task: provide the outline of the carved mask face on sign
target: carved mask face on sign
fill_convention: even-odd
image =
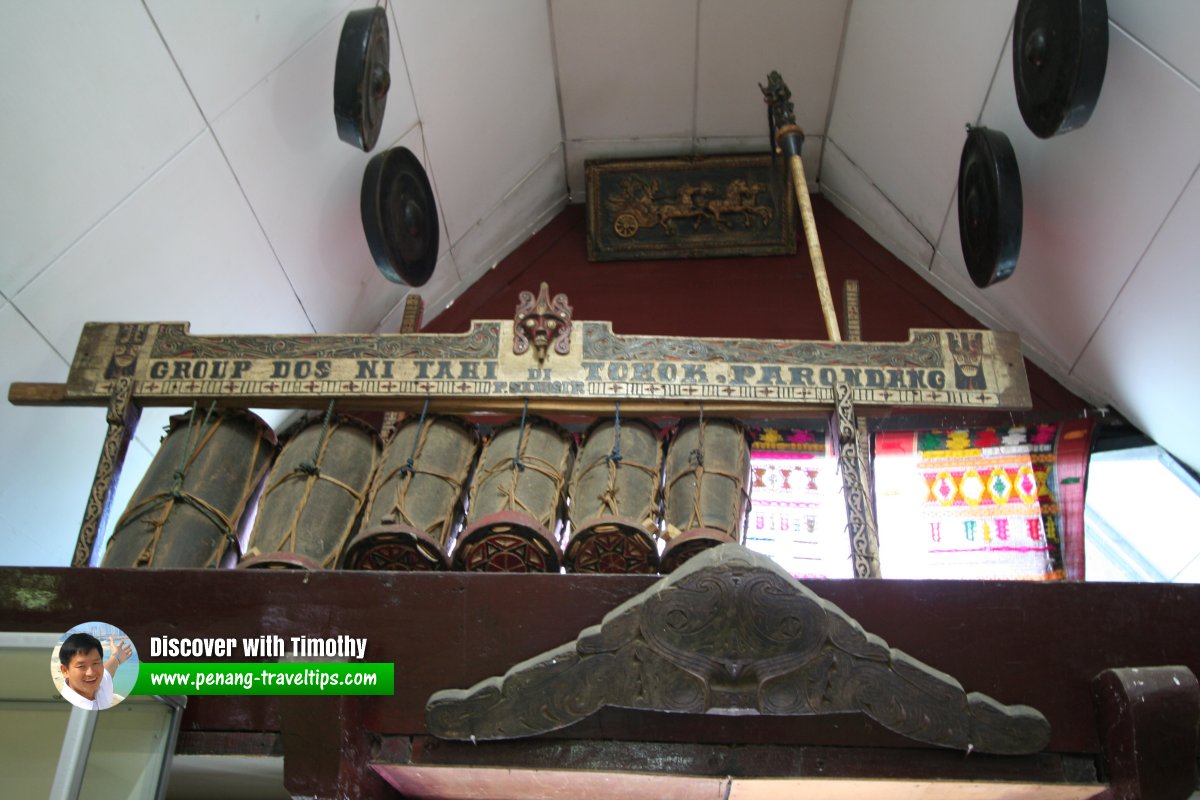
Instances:
[[[521,292],[514,320],[514,354],[524,354],[532,341],[538,363],[543,363],[551,343],[555,343],[555,351],[562,355],[568,354],[570,344],[569,337],[572,309],[565,294],[557,294],[551,302],[548,292],[548,284],[543,282],[536,298],[529,292]]]

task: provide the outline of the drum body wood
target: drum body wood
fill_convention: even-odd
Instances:
[[[101,565],[105,567],[218,567],[230,544],[237,550],[237,530],[243,514],[276,453],[276,435],[264,421],[252,413],[239,410],[196,411],[171,418],[170,429],[112,534]]]
[[[238,565],[244,568],[271,568],[334,569],[343,548],[357,526],[382,449],[382,442],[374,430],[356,418],[332,417],[327,426],[322,418],[315,418],[303,427],[285,444],[269,474],[260,500],[246,556]]]
[[[469,505],[470,523],[460,536],[454,555],[454,567],[471,571],[514,572],[558,572],[562,557],[554,534],[564,511],[567,485],[574,457],[574,440],[571,434],[550,421],[530,416],[523,424],[515,422],[498,428],[484,446],[470,493]]]
[[[569,514],[572,530],[564,558],[567,571],[574,572],[631,573],[656,573],[658,568],[657,538],[659,526],[662,477],[662,449],[656,428],[643,420],[599,420],[586,432],[571,479]]]
[[[696,553],[711,546],[730,542],[741,543],[749,497],[750,449],[745,429],[737,421],[722,419],[705,419],[682,424],[669,444],[666,459],[665,516],[667,544],[662,555],[661,572],[670,572]]]
[[[443,570],[449,567],[448,552],[452,536],[464,517],[465,488],[479,453],[480,441],[476,428],[460,418],[431,415],[424,418],[409,418],[399,426],[386,447],[372,487],[361,531],[347,547],[343,565],[349,569],[412,571]]]

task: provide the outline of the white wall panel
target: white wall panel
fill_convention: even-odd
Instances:
[[[426,0],[393,6],[418,109],[423,124],[429,161],[452,243],[481,219],[561,141],[547,8],[545,0],[526,0],[496,3],[483,0],[449,3]]]
[[[697,3],[693,0],[658,0],[649,4],[638,0],[610,0],[600,3],[571,0],[551,0],[554,36],[566,140],[602,139],[689,138],[694,132]]]
[[[826,139],[821,154],[822,159],[820,169],[821,191],[838,209],[899,258],[915,270],[924,271],[932,258],[933,245],[901,210],[893,199],[884,194],[867,173],[841,150],[836,141]]]
[[[1003,51],[1016,0],[912,0],[900,4],[891,0],[855,0],[851,7],[837,91],[828,136],[855,167],[930,241],[936,241],[955,184],[966,124],[975,122]],[[840,195],[848,196],[850,189],[823,175],[823,182]]]
[[[700,2],[699,49],[696,134],[706,137],[761,136],[761,149],[767,149],[769,136],[766,112],[759,84],[765,84],[769,71],[778,70],[792,93],[797,122],[808,135],[823,135],[828,113],[837,58],[841,43],[847,0],[759,0],[755,2]]]
[[[335,18],[339,32],[345,12],[356,7],[369,7],[375,4],[348,0],[206,0],[201,4],[188,0],[147,0],[147,6],[206,117],[211,122],[301,47]],[[319,82],[311,88],[324,94],[332,124],[332,81],[335,61],[326,64],[328,90]]]
[[[1110,19],[1137,40],[1183,74],[1194,84],[1200,85],[1200,48],[1196,47],[1200,39],[1200,4],[1192,0],[1106,0]]]
[[[499,204],[479,223],[467,231],[453,247],[454,259],[465,288],[469,286],[546,223],[566,205],[566,183],[562,148],[559,146],[549,153],[527,177],[503,198]]]
[[[82,408],[13,406],[5,402],[0,414],[0,438],[6,458],[0,459],[0,566],[69,566],[107,427],[104,408]],[[4,343],[4,358],[0,359],[0,386],[7,388],[11,382],[61,382],[67,377],[67,364],[52,350],[11,304],[0,309],[0,342]],[[121,513],[151,455],[136,442],[130,445],[125,479],[121,481],[108,525]]]
[[[336,58],[341,29],[341,18],[328,23],[312,40],[214,122],[213,129],[273,247],[316,328],[322,332],[371,330],[404,293],[404,287],[388,282],[376,268],[363,232],[360,209],[361,180],[368,160],[395,145],[407,146],[424,162],[424,149],[402,55],[393,37],[390,68],[394,77],[378,142],[370,155],[338,139],[332,112],[332,65]]]
[[[1060,364],[1074,364],[1200,160],[1200,93],[1149,52],[1112,27],[1107,76],[1096,109],[1086,126],[1048,140],[1037,139],[1024,125],[1017,108],[1011,70],[1001,70],[982,119],[985,125],[1006,132],[1013,145],[1021,175],[1024,215],[1020,260],[1013,277],[984,291],[1011,328],[1046,347]],[[953,213],[946,224],[958,224]],[[1100,386],[1106,394],[1114,387]]]
[[[0,5],[0,136],[5,150],[0,162],[0,291],[11,297],[132,191],[201,132],[204,122],[143,7],[137,0],[120,0],[112,2],[13,2]]]
[[[1085,380],[1109,387],[1114,405],[1136,425],[1178,457],[1193,465],[1200,464],[1200,427],[1195,414],[1195,400],[1200,394],[1200,373],[1194,348],[1200,340],[1200,215],[1200,175],[1193,175],[1183,196],[1171,212],[1075,367],[1075,374]]]
[[[211,135],[206,133],[149,181],[13,300],[48,341],[68,360],[74,352],[84,321],[189,320],[194,334],[306,332],[311,329]]]

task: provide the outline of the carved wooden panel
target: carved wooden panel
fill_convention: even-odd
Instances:
[[[1050,726],[1040,712],[1027,706],[1006,706],[981,693],[967,693],[957,681],[868,633],[836,606],[817,597],[767,558],[737,545],[724,545],[693,558],[679,570],[607,614],[601,624],[584,629],[575,641],[544,653],[465,690],[443,690],[431,696],[426,711],[428,730],[441,738],[481,740],[531,736],[563,728],[607,706],[689,713],[803,715],[861,712],[891,730],[921,742],[972,751],[1002,754],[1032,753],[1046,747]]]

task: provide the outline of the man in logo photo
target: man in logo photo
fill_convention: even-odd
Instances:
[[[79,632],[68,636],[59,648],[60,669],[65,682],[60,691],[66,699],[76,706],[88,710],[103,710],[113,705],[113,677],[119,665],[132,656],[132,647],[127,643],[117,644],[113,638],[109,638],[111,655],[105,663],[103,656],[103,650],[100,640],[90,634]]]

